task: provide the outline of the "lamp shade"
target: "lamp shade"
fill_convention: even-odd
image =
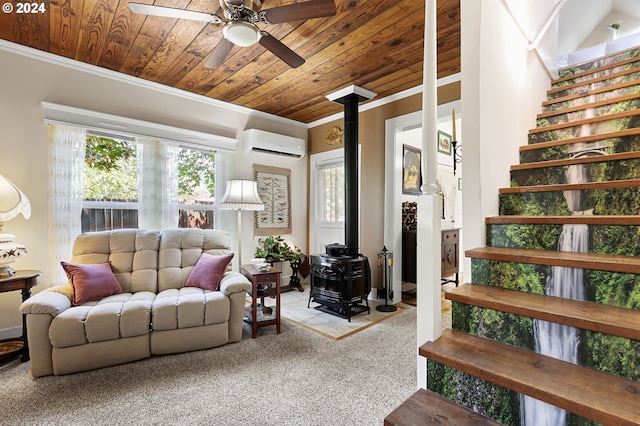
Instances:
[[[231,180],[227,182],[225,193],[218,205],[220,209],[233,210],[264,210],[264,205],[260,199],[257,189],[257,184],[255,181],[245,180]]]
[[[15,218],[18,214],[22,213],[27,220],[31,214],[31,207],[28,199],[12,182],[0,175],[0,222],[1,222]]]

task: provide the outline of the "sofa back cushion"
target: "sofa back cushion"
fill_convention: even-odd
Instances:
[[[125,293],[133,293],[141,291],[158,292],[158,252],[160,244],[160,232],[141,229],[119,229],[115,230],[84,233],[79,236],[74,243],[71,262],[82,264],[93,264],[110,262],[112,271]]]
[[[187,279],[199,259],[202,252],[218,255],[231,253],[230,247],[231,239],[229,232],[217,230],[189,228],[164,230],[161,237],[158,261],[158,291],[170,289],[179,289],[184,287]]]

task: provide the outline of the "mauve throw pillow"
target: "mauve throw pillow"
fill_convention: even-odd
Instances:
[[[73,304],[77,306],[90,301],[98,300],[111,295],[122,293],[122,288],[112,272],[109,262],[98,264],[73,264],[65,262],[60,262],[67,275],[73,289]]]
[[[198,287],[207,290],[216,291],[218,290],[220,281],[226,270],[227,266],[231,261],[234,255],[233,253],[224,255],[214,255],[204,252],[203,252],[197,262],[187,279],[184,287]]]

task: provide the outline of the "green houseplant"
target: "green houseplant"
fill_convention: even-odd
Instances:
[[[269,236],[259,240],[260,245],[257,245],[254,256],[258,258],[264,258],[271,262],[279,262],[287,260],[292,264],[298,265],[302,262],[304,255],[300,249],[288,245],[281,236]]]
[[[289,250],[282,237],[280,236],[269,236],[259,240],[260,245],[256,248],[255,257],[264,258],[273,261],[282,261],[287,255]]]

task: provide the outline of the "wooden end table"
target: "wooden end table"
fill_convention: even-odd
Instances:
[[[240,266],[240,272],[251,281],[252,285],[250,292],[252,300],[251,306],[245,307],[245,319],[252,324],[252,338],[257,338],[257,329],[266,326],[275,325],[278,335],[281,331],[280,308],[280,296],[281,292],[280,277],[281,272],[277,269],[273,267],[266,271],[259,271],[251,264],[246,264]],[[270,314],[264,312],[263,309],[258,309],[257,304],[259,298],[264,309],[265,306],[264,301],[266,296],[268,298],[275,297],[275,309],[271,307],[266,307],[272,310]]]
[[[39,278],[42,271],[32,270],[17,270],[14,275],[0,275],[0,292],[7,292],[17,290],[21,290],[23,303],[31,296],[31,288],[39,284]],[[22,336],[18,338],[5,339],[0,341],[0,363],[21,352],[21,361],[25,362],[30,360],[28,345],[26,322],[26,315],[22,315]]]

